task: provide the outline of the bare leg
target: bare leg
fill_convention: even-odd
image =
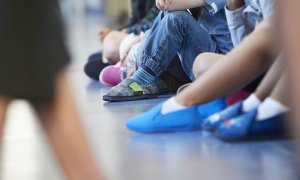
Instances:
[[[60,75],[57,80],[56,87],[56,96],[54,100],[53,104],[46,105],[34,104],[41,119],[42,124],[66,173],[68,179],[73,180],[97,180],[102,179],[94,159],[89,148],[89,146],[79,121],[79,114],[77,113],[65,75]]]
[[[260,84],[257,88],[255,92],[256,96],[262,101],[271,94],[272,91],[276,85],[278,81],[278,80],[282,74],[283,73],[284,65],[283,65],[281,57],[274,62],[274,63],[271,68],[266,75]]]
[[[212,53],[203,53],[198,56],[197,57],[193,65],[193,73],[196,79],[200,76],[202,75],[209,69],[218,61],[225,55],[223,55]]]
[[[286,106],[289,106],[288,97],[287,99],[288,90],[287,86],[288,86],[286,75],[287,74],[283,73],[276,85],[271,94],[270,97],[274,99],[282,104]]]
[[[300,124],[300,110],[299,112],[300,106],[300,86],[299,82],[300,72],[300,60],[299,62],[300,54],[299,48],[300,46],[300,40],[299,42],[300,34],[300,20],[299,22],[300,15],[300,11],[299,9],[300,5],[300,1],[296,0],[282,1],[278,0],[279,14],[280,29],[281,31],[280,38],[282,46],[285,52],[284,59],[287,63],[287,74],[289,85],[287,90],[290,91],[285,95],[289,95],[290,100],[289,103],[292,110],[293,108],[291,119],[291,126],[294,133],[297,137],[299,142],[300,134],[300,130],[299,132]],[[294,141],[298,143],[298,154],[300,154],[300,144],[296,141]]]
[[[112,31],[106,35],[103,41],[103,61],[109,61],[105,63],[108,63],[115,64],[120,61],[119,52],[119,48],[122,41],[128,34],[124,32],[120,31]]]
[[[7,110],[7,108],[9,104],[10,100],[9,99],[4,97],[0,97],[0,153],[2,150],[2,143],[3,131],[5,122],[5,118]]]
[[[276,57],[278,56],[273,46],[272,25],[269,20],[266,20],[257,27],[255,31],[238,46],[225,56],[204,74],[199,78],[190,86],[182,91],[176,98],[177,102],[186,106],[189,106],[206,103],[214,99],[225,96],[243,87],[263,73],[270,67]]]

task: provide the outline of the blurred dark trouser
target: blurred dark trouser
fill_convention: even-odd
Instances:
[[[131,11],[132,9],[131,18],[128,26],[132,26],[133,24],[137,23],[145,17],[148,12],[153,6],[155,3],[155,1],[153,0],[131,0]]]
[[[62,27],[59,8],[57,1],[51,0],[31,0],[27,1],[11,0],[0,0],[0,83],[0,94],[16,98],[23,98],[32,100],[45,101],[53,100],[54,92],[54,82],[57,74],[69,61],[69,56],[66,49],[62,32]]]

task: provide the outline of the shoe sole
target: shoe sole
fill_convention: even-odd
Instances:
[[[115,102],[132,101],[138,100],[149,99],[157,98],[161,95],[164,95],[168,94],[169,91],[168,90],[164,90],[159,93],[153,94],[148,94],[132,96],[103,96],[103,100],[106,101],[111,102]]]
[[[156,98],[160,95],[158,94],[150,94],[148,95],[129,96],[103,96],[103,100],[105,101],[112,102],[116,102],[131,101],[137,100],[148,99]]]
[[[216,134],[215,133],[215,137],[216,137],[221,140],[225,142],[243,142],[256,141],[273,140],[277,140],[291,138],[290,134],[286,133],[282,133],[284,134],[262,134],[250,136],[238,138],[224,138]]]
[[[144,130],[139,130],[132,128],[131,128],[127,126],[128,129],[135,132],[149,134],[165,133],[173,133],[188,132],[197,131],[201,130],[201,127],[197,128],[191,127],[186,127],[173,129],[159,130],[154,130],[156,131],[152,130],[153,131],[149,130],[150,131]]]

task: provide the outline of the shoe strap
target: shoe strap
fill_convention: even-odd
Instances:
[[[134,92],[135,95],[139,95],[144,94],[144,91],[142,87],[135,82],[132,82],[129,86]]]

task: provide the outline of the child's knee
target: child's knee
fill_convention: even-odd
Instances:
[[[203,54],[198,55],[195,61],[194,60],[193,69],[193,73],[195,77],[196,78],[197,78],[201,75],[209,68],[208,65],[207,61],[208,57],[207,57],[206,53],[201,53]]]
[[[107,50],[103,50],[103,55],[107,60],[109,64],[115,64],[119,62],[120,61],[119,54],[113,49],[107,49],[109,50],[105,49]]]
[[[210,69],[213,64],[217,61],[216,57],[213,56],[216,54],[210,53],[203,53],[199,55],[198,55],[195,61],[194,60],[193,69],[193,73],[195,77],[196,78],[197,78],[203,74],[209,69]]]
[[[120,59],[119,54],[119,49],[121,41],[123,38],[123,36],[119,34],[117,34],[119,33],[114,31],[106,35],[103,41],[103,55],[107,60],[108,58],[109,63],[113,64],[117,63]]]
[[[113,45],[106,45],[104,49],[103,47],[103,55],[108,61],[108,63],[112,64],[116,64],[120,59],[119,57],[118,48],[117,48]]]

